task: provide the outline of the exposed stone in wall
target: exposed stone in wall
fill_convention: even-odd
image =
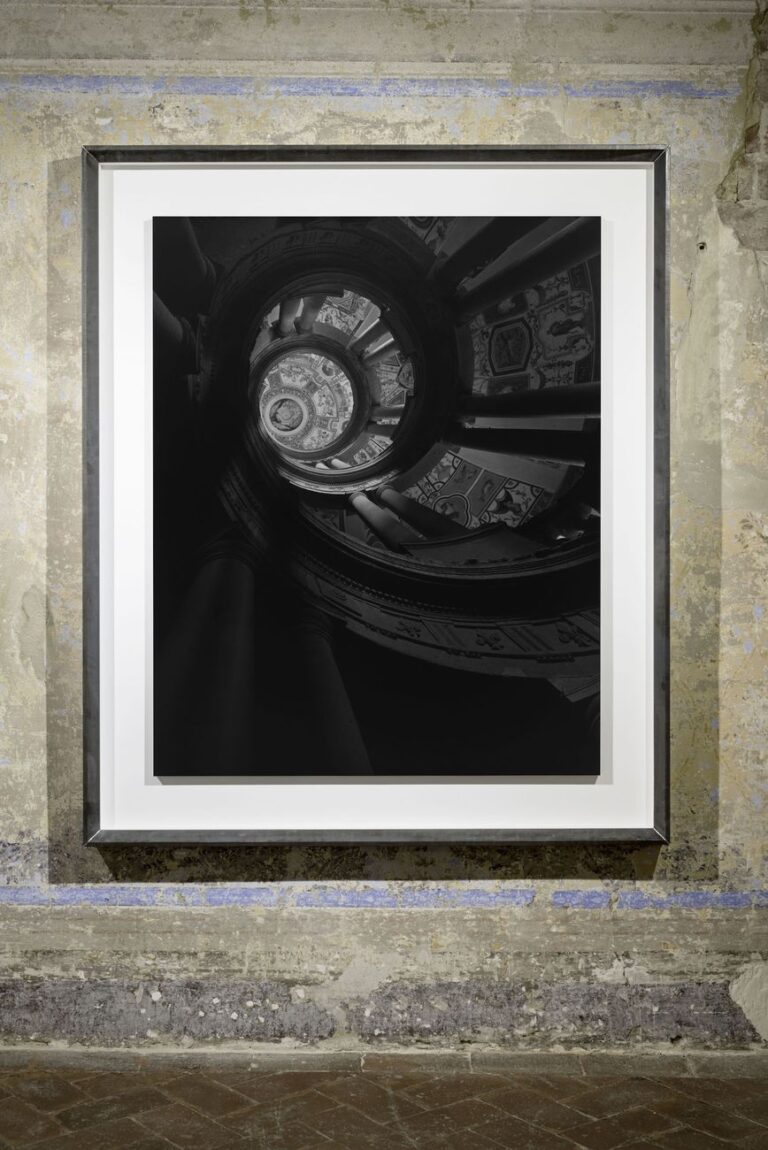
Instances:
[[[761,2],[759,11],[754,20],[755,49],[747,80],[747,103],[743,143],[738,150],[727,176],[718,192],[720,217],[733,228],[740,242],[746,247],[762,252],[768,251],[768,8]]]
[[[665,1042],[677,1043],[686,1039],[705,1046],[737,1046],[757,1041],[758,1035],[741,1010],[729,996],[727,984],[695,982],[678,985],[608,987],[588,984],[558,984],[546,990],[540,1016],[541,1022],[550,1027],[557,1025],[559,1032],[566,1039],[604,1043],[609,1046],[630,1042],[652,1043]]]
[[[112,981],[93,979],[21,980],[0,983],[0,1014],[3,1038],[38,1040],[62,1039],[94,1045],[113,1045],[128,1042],[221,1040],[226,1039],[275,1042],[289,1037],[306,1044],[333,1036],[335,1025],[331,1017],[311,1002],[292,1001],[290,990],[284,983],[257,981],[244,982],[177,980],[153,983]]]
[[[542,1034],[557,1036],[557,1041],[579,1045],[601,1044],[613,1047],[630,1043],[676,1043],[684,1039],[706,1046],[744,1046],[759,1037],[740,1009],[730,998],[726,984],[704,983],[639,986],[598,985],[568,982],[530,986],[476,980],[457,983],[440,982],[426,986],[393,983],[351,1009],[351,1031],[368,1040],[379,1038],[397,1041],[440,1038],[517,1044],[541,1040]]]
[[[483,1038],[487,1041],[508,1041],[516,1035],[521,1036],[531,1029],[532,1021],[525,1011],[526,996],[525,987],[504,982],[462,980],[458,982],[439,981],[426,985],[415,983],[394,982],[376,991],[372,996],[351,1004],[349,1008],[350,1024],[353,1032],[368,1040],[379,1038],[398,1041],[418,1039],[427,1040],[448,1038],[464,1042]]]
[[[280,982],[197,980],[180,979],[142,982],[88,978],[84,979],[13,980],[0,983],[0,1040],[68,1041],[89,1045],[220,1042],[225,1041],[319,1043],[336,1036],[347,1044],[478,1043],[527,1047],[542,1045],[542,1036],[576,1047],[681,1044],[698,1048],[747,1047],[759,1040],[757,1033],[721,982],[644,986],[594,985],[585,982],[532,985],[484,979],[430,982],[394,982],[357,1001],[342,1004],[340,1028],[330,1013],[308,999],[305,991]]]

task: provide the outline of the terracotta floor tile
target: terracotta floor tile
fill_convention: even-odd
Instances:
[[[587,1091],[591,1086],[593,1080],[573,1075],[554,1074],[550,1075],[515,1075],[511,1084],[514,1088],[529,1089],[538,1094],[559,1101],[565,1101]]]
[[[317,1116],[338,1108],[338,1104],[332,1099],[315,1091],[307,1091],[301,1094],[291,1096],[281,1100],[249,1106],[248,1109],[220,1117],[221,1124],[244,1137],[252,1136],[253,1131],[258,1131],[267,1123],[273,1122],[284,1125],[294,1122],[302,1121],[315,1128],[314,1120]]]
[[[382,1127],[379,1123],[375,1123],[351,1107],[339,1106],[315,1115],[311,1121],[305,1121],[316,1132],[332,1140],[338,1141],[354,1150],[377,1146],[384,1146],[388,1137],[394,1141],[398,1134],[390,1127]]]
[[[728,1144],[701,1131],[689,1129],[680,1129],[661,1136],[653,1141],[652,1145],[663,1150],[722,1150]]]
[[[47,1112],[54,1112],[67,1108],[88,1098],[78,1086],[54,1074],[31,1072],[15,1077],[10,1088],[14,1095],[25,1100],[37,1109]]]
[[[546,1098],[529,1089],[512,1087],[512,1088],[485,1095],[485,1100],[499,1107],[521,1119],[532,1124],[555,1130],[564,1131],[583,1122],[585,1116],[569,1106],[550,1098]]]
[[[26,1145],[59,1134],[63,1129],[61,1123],[54,1117],[36,1110],[25,1101],[15,1097],[10,1097],[0,1101],[0,1136],[13,1147]]]
[[[579,1095],[571,1101],[574,1108],[592,1117],[608,1117],[633,1107],[647,1106],[673,1099],[677,1096],[667,1087],[651,1079],[637,1078],[594,1087]]]
[[[82,1130],[74,1131],[44,1142],[34,1144],[34,1150],[130,1150],[134,1150],[138,1142],[142,1139],[143,1131],[130,1119],[120,1119]]]
[[[768,1150],[768,1138],[766,1135],[766,1130],[760,1130],[758,1133],[738,1141],[735,1145],[738,1150]]]
[[[358,1075],[344,1078],[328,1085],[317,1085],[317,1092],[339,1104],[351,1106],[361,1111],[371,1120],[384,1124],[395,1122],[412,1114],[422,1113],[422,1109],[417,1103],[398,1092],[380,1085],[376,1082]]]
[[[426,1072],[415,1072],[408,1071],[401,1073],[390,1073],[365,1070],[358,1076],[366,1081],[371,1080],[384,1087],[397,1091],[404,1090],[417,1086],[434,1076]],[[358,1075],[349,1075],[346,1077],[355,1077]]]
[[[471,1092],[471,1096],[476,1096],[481,1097],[495,1090],[509,1086],[509,1077],[503,1075],[488,1073],[473,1073],[467,1085],[472,1087]]]
[[[726,1085],[722,1080],[709,1077],[695,1078],[674,1077],[667,1079],[654,1079],[662,1084],[678,1092],[713,1105],[735,1106],[736,1102],[749,1100],[761,1095],[759,1079],[730,1079]]]
[[[63,1124],[70,1130],[78,1130],[114,1119],[140,1114],[151,1109],[167,1105],[167,1099],[158,1091],[152,1088],[132,1090],[114,1097],[94,1100],[80,1103],[61,1113],[60,1118]]]
[[[150,1136],[142,1137],[139,1141],[131,1143],[129,1150],[175,1150],[172,1143],[158,1137]]]
[[[223,1085],[202,1074],[191,1074],[167,1083],[162,1088],[162,1093],[171,1099],[193,1107],[214,1118],[248,1108],[253,1105],[250,1098]]]
[[[92,1076],[78,1083],[79,1087],[84,1094],[93,1099],[113,1097],[149,1085],[138,1072],[107,1072],[99,1075]]]
[[[255,1129],[249,1138],[242,1142],[237,1142],[236,1145],[251,1150],[304,1150],[318,1141],[319,1135],[314,1131],[299,1122],[285,1123],[266,1120],[261,1126]]]
[[[401,1124],[401,1128],[428,1145],[468,1129],[501,1117],[500,1110],[483,1100],[474,1098],[470,1099],[466,1098],[447,1106],[439,1107],[409,1118]]]
[[[242,1141],[238,1134],[180,1104],[172,1104],[141,1114],[137,1119],[138,1123],[150,1133],[169,1140],[173,1145],[185,1150],[219,1150]]]
[[[622,1119],[608,1118],[601,1118],[572,1128],[567,1133],[568,1137],[580,1147],[585,1147],[589,1150],[613,1150],[627,1141],[634,1133],[623,1125]]]
[[[702,1132],[725,1141],[736,1141],[740,1138],[757,1133],[758,1127],[754,1122],[747,1118],[721,1108],[707,1105],[700,1101],[676,1099],[652,1106],[654,1110]]]
[[[472,1130],[472,1136],[477,1134],[506,1150],[573,1150],[574,1143],[555,1133],[541,1129],[520,1121],[510,1114],[482,1125]]]
[[[322,1142],[318,1141],[313,1141],[307,1146],[306,1150],[349,1150],[349,1148],[343,1144],[335,1141],[330,1141],[324,1138]]]
[[[268,1102],[275,1099],[280,1099],[312,1089],[316,1085],[327,1084],[335,1080],[340,1076],[337,1072],[291,1071],[268,1073],[244,1071],[240,1074],[211,1075],[228,1087],[242,1093],[255,1102]]]
[[[648,1108],[641,1107],[627,1111],[614,1119],[631,1134],[639,1138],[647,1136],[654,1136],[660,1133],[674,1128],[677,1124],[675,1119]]]
[[[418,1146],[411,1136],[388,1127],[378,1126],[375,1131],[351,1135],[341,1142],[347,1150],[418,1150]],[[436,1144],[432,1142],[429,1146],[431,1150]]]
[[[193,1071],[148,1060],[140,1070],[86,1072],[79,1068],[36,1069],[27,1065],[0,1073],[0,1150],[236,1150],[240,1146],[259,1150],[551,1150],[768,1150],[768,1089],[761,1079],[707,1079],[480,1073],[452,1070],[442,1073],[407,1068],[396,1072],[394,1060],[385,1070],[265,1072],[229,1069],[223,1064]]]
[[[499,1150],[499,1145],[483,1135],[475,1128],[469,1131],[461,1131],[454,1135],[450,1135],[438,1143],[434,1150]],[[413,1150],[419,1150],[417,1145]],[[569,1150],[573,1150],[572,1146]]]
[[[446,1105],[466,1097],[473,1097],[476,1093],[476,1085],[471,1074],[457,1074],[434,1076],[430,1079],[406,1091],[406,1096],[426,1109]]]
[[[768,1093],[767,1095],[754,1097],[750,1100],[742,1100],[732,1107],[737,1114],[768,1127]]]

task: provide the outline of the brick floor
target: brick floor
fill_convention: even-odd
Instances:
[[[0,1069],[0,1150],[226,1150],[249,1147],[270,1150],[499,1150],[690,1150],[768,1150],[768,1082],[758,1078],[665,1078],[516,1073],[436,1072],[382,1061],[374,1071],[236,1070],[212,1062],[205,1070],[166,1068],[148,1058],[146,1069],[119,1071],[71,1067]]]

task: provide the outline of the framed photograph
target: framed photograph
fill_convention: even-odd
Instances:
[[[667,155],[663,149],[232,148],[88,148],[84,150],[85,494],[85,830],[86,842],[665,841],[668,834],[668,386],[666,252]]]

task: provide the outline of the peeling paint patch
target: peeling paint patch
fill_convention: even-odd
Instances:
[[[318,884],[298,893],[295,898],[295,905],[305,907],[311,906],[344,907],[420,908],[502,906],[526,906],[533,902],[536,893],[531,889],[474,887],[455,887],[432,884],[425,886],[416,886],[409,884],[372,883],[349,887]]]
[[[488,982],[441,982],[428,985],[400,982],[392,983],[378,990],[367,999],[360,999],[348,1005],[350,1028],[364,1039],[426,1039],[450,1036],[455,1041],[499,1036],[508,1038],[531,1022],[524,1017],[525,993],[522,986]]]
[[[397,891],[386,884],[370,884],[348,888],[341,886],[320,884],[298,892],[295,897],[295,904],[300,907],[320,906],[325,907],[356,907],[361,906],[372,907],[393,908],[398,906]]]

